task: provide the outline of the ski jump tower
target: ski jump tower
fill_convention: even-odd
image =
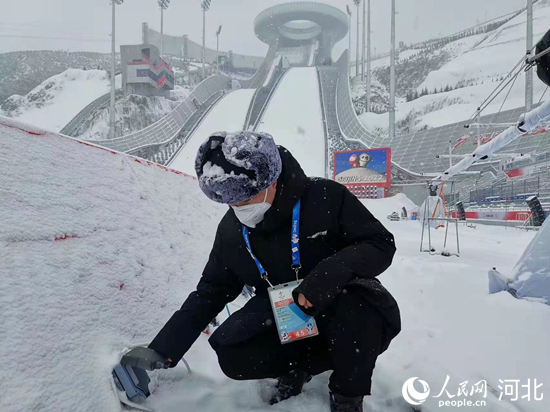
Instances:
[[[255,20],[254,28],[256,36],[265,43],[275,48],[291,48],[309,45],[318,41],[315,65],[330,63],[332,50],[335,43],[343,39],[348,34],[348,18],[346,14],[337,8],[324,4],[312,2],[300,2],[298,3],[286,3],[269,8],[260,13]]]

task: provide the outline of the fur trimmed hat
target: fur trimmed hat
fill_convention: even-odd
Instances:
[[[224,204],[234,204],[248,200],[267,188],[277,180],[282,170],[282,163],[278,148],[270,134],[259,132],[240,131],[235,133],[219,132],[212,134],[199,148],[195,163],[195,168],[201,190],[212,200]]]

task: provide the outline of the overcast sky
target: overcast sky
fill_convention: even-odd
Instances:
[[[75,51],[110,52],[111,10],[108,0],[35,0],[13,1],[2,0],[0,8],[0,53],[19,50],[61,49]],[[397,0],[397,40],[409,43],[453,33],[518,9],[526,4],[526,0]],[[267,7],[286,2],[278,0],[212,0],[211,8],[207,15],[207,46],[215,48],[216,42],[214,34],[219,24],[224,25],[220,40],[220,49],[245,54],[264,55],[268,48],[254,36],[253,27],[254,18]],[[117,45],[141,43],[141,22],[148,22],[151,28],[160,30],[160,12],[156,0],[126,0],[121,6],[117,6]],[[188,34],[191,39],[200,43],[202,36],[201,0],[171,0],[170,8],[165,12],[165,33],[176,35]],[[387,51],[389,47],[390,0],[372,0],[372,17],[373,47],[378,52]],[[346,4],[353,5],[353,0],[319,0],[345,11]],[[348,46],[346,39],[337,46],[336,55]],[[352,22],[356,22],[355,9]],[[355,28],[352,41],[355,45]]]

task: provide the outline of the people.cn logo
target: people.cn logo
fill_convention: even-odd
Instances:
[[[405,401],[412,405],[420,405],[425,402],[429,395],[430,391],[429,385],[424,381],[419,379],[418,381],[423,387],[424,392],[418,392],[414,387],[414,381],[419,378],[414,377],[407,380],[404,384],[402,390],[402,394]]]

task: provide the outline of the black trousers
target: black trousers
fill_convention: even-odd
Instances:
[[[332,306],[324,313],[316,317],[319,331],[318,336],[283,345],[279,341],[275,325],[242,342],[226,345],[213,343],[217,330],[212,337],[211,344],[217,354],[221,368],[228,377],[237,380],[253,380],[280,377],[296,369],[304,369],[313,376],[332,369],[329,386],[331,392],[351,397],[370,395],[372,375],[378,355],[386,349],[389,344],[385,321],[380,314],[361,299],[360,294],[351,290],[340,295]]]

